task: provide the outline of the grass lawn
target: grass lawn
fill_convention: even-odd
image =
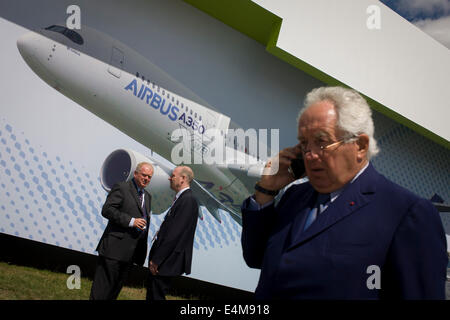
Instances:
[[[0,300],[88,300],[92,283],[90,279],[82,277],[80,289],[68,289],[67,282],[70,274],[52,272],[50,271],[15,265],[4,262],[0,262]],[[119,295],[118,300],[145,300],[146,291],[145,288],[136,288],[124,287]],[[185,298],[171,296],[167,296],[167,300],[180,300]]]

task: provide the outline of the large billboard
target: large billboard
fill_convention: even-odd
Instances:
[[[41,30],[55,25],[64,27],[72,13],[67,11],[74,1],[17,1],[0,4],[0,32],[3,43],[0,64],[2,71],[0,105],[0,232],[7,234],[92,254],[107,223],[100,213],[107,194],[101,183],[100,170],[105,159],[114,150],[126,148],[164,162],[171,160],[155,153],[147,139],[140,139],[139,133],[128,132],[112,120],[86,108],[81,97],[68,98],[63,89],[49,85],[31,69],[18,50],[17,40],[34,30]],[[75,3],[80,9],[82,34],[84,27],[131,49],[175,82],[174,88],[183,98],[196,99],[198,103],[224,115],[244,129],[279,129],[279,148],[296,145],[296,116],[306,93],[323,83],[269,54],[262,45],[182,1],[133,0],[125,2],[79,1]],[[389,178],[425,198],[438,194],[448,203],[449,195],[450,151],[381,114],[374,111],[376,134],[381,152],[373,161],[376,168]],[[202,208],[202,218],[198,223],[194,244],[194,253],[191,277],[218,284],[250,291],[256,287],[259,271],[248,268],[243,260],[240,242],[241,228],[239,221],[225,211],[220,211],[220,220],[213,216],[206,208]],[[149,242],[165,216],[156,211],[151,220]],[[93,54],[93,58],[110,65],[111,55],[102,56]],[[132,95],[134,87],[123,86],[120,90]],[[89,46],[83,54],[96,53],[95,48]],[[81,69],[89,79],[91,69]],[[449,234],[450,224],[445,219],[444,226]],[[116,89],[111,86],[108,95],[113,96]],[[221,198],[222,202],[230,204],[229,198]],[[74,50],[69,44],[65,50]],[[52,53],[49,47],[48,60]]]

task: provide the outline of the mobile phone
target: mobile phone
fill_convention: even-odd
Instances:
[[[301,154],[298,154],[297,158],[292,160],[291,161],[290,170],[289,170],[293,175],[295,179],[299,179],[300,178],[304,175],[305,171],[305,168],[303,158]]]

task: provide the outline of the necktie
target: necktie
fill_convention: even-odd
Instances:
[[[142,189],[138,191],[138,193],[141,209],[143,214],[143,218],[146,220],[147,220],[147,215],[145,207],[144,195],[144,191]]]
[[[173,199],[173,201],[170,207],[169,206],[169,210],[168,212],[164,218],[165,221],[165,218],[171,214],[171,210],[174,204],[177,199],[176,194]]]
[[[330,194],[320,194],[319,192],[317,199],[316,204],[309,213],[309,214],[305,223],[305,225],[303,231],[307,230],[311,224],[315,221],[317,217],[321,212],[325,210],[325,208],[324,208],[330,200]]]

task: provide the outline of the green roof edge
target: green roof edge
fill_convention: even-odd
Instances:
[[[282,22],[281,18],[249,0],[182,0],[191,5],[260,43],[265,46],[267,51],[275,56],[300,70],[325,83],[333,86],[337,85],[349,87],[345,84],[330,76],[300,59],[284,51],[276,46]],[[364,96],[373,109],[398,122],[418,133],[450,150],[450,142],[444,138],[417,124],[396,112],[369,97]]]

